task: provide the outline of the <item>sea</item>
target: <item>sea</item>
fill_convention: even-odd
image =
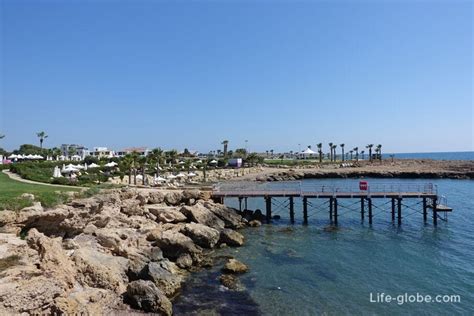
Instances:
[[[274,200],[273,213],[281,218],[256,228],[246,228],[240,231],[246,238],[245,246],[237,248],[227,247],[214,251],[215,265],[191,275],[184,285],[182,293],[174,302],[175,315],[474,315],[474,181],[443,179],[366,179],[370,185],[391,183],[420,184],[432,183],[447,200],[447,204],[454,209],[447,217],[439,220],[436,228],[433,224],[430,212],[428,222],[423,222],[421,200],[403,200],[403,225],[392,222],[388,200],[374,200],[372,225],[360,219],[359,201],[339,200],[339,221],[337,229],[330,225],[327,201],[313,201],[308,211],[309,217],[308,225],[302,225],[302,202],[295,198],[295,224],[290,223],[286,200]],[[237,291],[224,288],[219,281],[223,264],[228,257],[234,257],[248,265],[250,271],[238,277],[241,289]],[[304,185],[308,187],[357,185],[357,179],[304,179]],[[264,200],[256,198],[248,200],[248,209],[265,209]],[[229,197],[224,203],[237,209],[238,201]],[[281,187],[287,185],[282,182],[266,184]]]
[[[390,159],[392,154],[396,159],[422,159],[445,160],[474,160],[474,151],[467,151],[465,152],[435,152],[429,153],[431,152],[419,153],[403,153],[383,154],[383,159]]]

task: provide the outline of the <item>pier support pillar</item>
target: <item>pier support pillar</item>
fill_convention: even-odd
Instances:
[[[392,221],[395,221],[395,198],[392,198],[391,201],[391,215]]]
[[[338,225],[338,202],[336,198],[333,199],[334,216],[334,224],[337,225]]]
[[[239,211],[242,212],[242,204],[243,198],[241,197],[238,198],[239,202]]]
[[[330,221],[332,224],[333,220],[333,199],[332,196],[329,200],[329,211]]]
[[[433,225],[436,226],[437,226],[437,198],[433,198],[432,202],[433,204],[432,208],[433,212]]]
[[[246,197],[244,198],[244,202],[245,210],[249,209],[248,208],[248,197]]]
[[[307,203],[307,197],[303,197],[303,224],[306,225],[308,224],[308,220]]]
[[[365,198],[361,198],[360,203],[361,201],[361,218],[362,222],[364,220],[365,206]]]
[[[370,198],[367,199],[368,203],[368,210],[369,224],[372,225],[373,218],[372,207],[372,199]]]
[[[397,198],[398,212],[398,225],[401,225],[402,219],[402,214],[401,216],[402,208],[402,198]]]
[[[427,220],[427,200],[425,196],[423,199],[423,219],[425,223]]]
[[[267,196],[265,197],[266,207],[266,220],[268,224],[271,220],[272,214],[271,200],[271,197]]]
[[[295,221],[294,216],[294,199],[293,197],[289,197],[289,203],[290,219],[290,220],[293,225]]]

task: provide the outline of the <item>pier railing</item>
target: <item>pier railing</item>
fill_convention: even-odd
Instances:
[[[337,195],[339,193],[356,194],[365,193],[369,194],[376,193],[397,193],[401,194],[412,193],[417,193],[437,195],[437,186],[431,183],[388,182],[386,183],[368,183],[366,190],[362,190],[357,182],[346,184],[319,184],[296,181],[288,182],[248,182],[220,183],[214,186],[214,192],[221,195],[234,195],[238,194],[243,195],[249,194],[254,195],[297,195],[302,196],[310,194],[321,193],[333,194]]]

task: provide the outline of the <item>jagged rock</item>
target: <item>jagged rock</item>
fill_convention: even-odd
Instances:
[[[44,210],[40,202],[33,202],[33,205],[22,209],[20,212],[43,212]]]
[[[35,200],[35,196],[33,194],[29,193],[24,193],[19,196],[22,198],[27,199],[32,201]]]
[[[193,206],[183,206],[180,210],[181,214],[182,213],[186,216],[189,221],[195,222],[211,227],[218,230],[224,228],[225,224],[224,222],[201,204],[197,204]]]
[[[207,201],[211,199],[212,195],[212,191],[207,191],[201,190],[200,193],[199,199],[202,200]]]
[[[168,298],[162,292],[153,282],[149,281],[142,280],[138,280],[129,283],[126,291],[125,298],[126,302],[130,304],[134,308],[142,310],[146,312],[157,313],[163,315],[172,316],[172,305]]]
[[[171,205],[175,206],[180,204],[183,199],[183,195],[182,192],[176,191],[172,191],[174,192],[168,192],[165,196],[165,202],[169,205]]]
[[[221,243],[225,243],[230,246],[242,246],[244,243],[244,236],[238,232],[235,231],[230,229],[223,229],[220,234],[220,238],[219,242]]]
[[[104,228],[95,231],[95,235],[99,244],[106,248],[109,248],[113,250],[118,250],[121,246],[122,239],[120,237],[117,233],[115,229],[108,229]]]
[[[146,239],[149,241],[155,241],[161,238],[161,236],[164,230],[160,228],[156,228],[148,232]]]
[[[150,211],[150,213],[156,216],[156,221],[164,223],[174,223],[183,222],[187,220],[187,217],[182,213],[175,208],[169,207],[157,206],[159,207],[151,206],[146,208]]]
[[[262,223],[258,220],[252,220],[249,222],[249,226],[254,227],[258,227],[262,225]]]
[[[191,200],[198,200],[200,197],[200,191],[198,190],[187,190],[183,191],[183,199],[185,202],[189,202]]]
[[[86,209],[93,213],[97,213],[101,211],[104,204],[103,201],[98,200],[94,198],[87,198],[85,199],[79,199],[71,201],[68,205],[69,205],[75,208],[79,208]]]
[[[176,261],[177,266],[181,268],[186,269],[191,267],[193,263],[192,257],[188,254],[181,254]]]
[[[145,191],[140,191],[137,196],[136,199],[139,200],[140,204],[140,206],[143,206],[147,204],[148,202],[149,197],[149,193]]]
[[[226,228],[232,228],[234,229],[242,227],[241,219],[242,219],[240,215],[238,215],[237,211],[222,204],[218,204],[209,202],[206,202],[202,205],[222,220],[224,221]]]
[[[130,216],[135,215],[143,215],[144,211],[144,210],[140,205],[140,201],[135,199],[126,199],[128,200],[123,200],[121,203],[121,208],[120,210],[121,212]]]
[[[220,236],[220,232],[217,230],[207,226],[197,223],[190,223],[185,225],[184,229],[182,231],[185,235],[189,237],[198,245],[205,248],[212,248],[216,245],[219,240]]]
[[[109,289],[119,294],[125,290],[125,283],[127,279],[126,272],[128,269],[128,260],[122,257],[114,256],[99,252],[99,251],[87,248],[80,248],[74,252],[72,258],[76,264],[78,272],[78,279],[82,284],[99,288]]]
[[[222,274],[219,278],[220,283],[229,289],[234,290],[243,290],[243,287],[239,280],[235,275],[229,274]]]
[[[148,203],[151,204],[159,204],[163,202],[164,202],[165,196],[162,192],[158,191],[150,191],[148,198]]]
[[[171,297],[181,288],[181,284],[184,279],[178,274],[174,274],[167,269],[171,263],[166,259],[159,262],[153,262],[148,264],[146,274],[148,279],[154,282],[157,287],[161,289],[166,296]]]
[[[265,217],[260,209],[257,209],[251,216],[250,220],[257,220],[262,221],[266,219],[266,215]]]
[[[165,256],[169,258],[176,259],[182,254],[186,253],[193,254],[202,252],[194,243],[192,239],[179,232],[171,230],[169,230],[161,233],[160,237],[156,239],[156,245],[161,248]]]
[[[53,305],[51,308],[51,314],[56,315],[107,315],[114,314],[119,309],[123,309],[122,303],[119,297],[113,292],[109,290],[92,288],[82,289],[83,290],[72,292],[68,297],[57,297],[54,301]]]
[[[228,259],[225,265],[224,266],[223,271],[226,272],[230,273],[239,274],[244,273],[248,271],[248,267],[246,265],[239,261],[235,259]]]

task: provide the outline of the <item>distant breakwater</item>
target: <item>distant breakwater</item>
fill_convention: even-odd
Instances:
[[[307,179],[347,178],[395,178],[418,179],[474,179],[474,171],[424,171],[370,171],[356,170],[322,171],[314,170],[316,171],[292,171],[278,172],[273,174],[257,177],[256,181],[287,181]]]

